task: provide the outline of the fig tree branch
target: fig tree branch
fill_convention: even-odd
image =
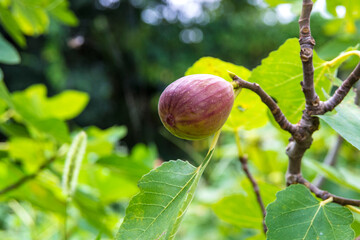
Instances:
[[[303,80],[301,83],[302,89],[305,96],[307,108],[309,107],[316,106],[319,102],[319,98],[315,91],[314,84],[314,78],[313,55],[313,49],[315,44],[315,40],[313,38],[311,34],[310,23],[310,17],[312,9],[313,4],[312,0],[303,0],[302,11],[299,20],[299,24],[300,32],[299,37],[300,49],[301,47],[300,53],[303,69]]]
[[[347,198],[340,197],[323,190],[319,189],[319,188],[312,184],[302,177],[299,177],[298,182],[306,186],[312,192],[318,197],[324,200],[329,198],[332,197],[334,202],[344,206],[349,205],[360,207],[360,200],[351,199]]]
[[[12,184],[0,190],[0,195],[6,194],[7,193],[11,191],[16,189],[29,181],[33,179],[42,171],[46,168],[53,162],[55,161],[56,157],[52,157],[46,161],[39,167],[37,171],[31,174],[27,175],[24,176]]]
[[[330,98],[326,101],[322,103],[322,107],[318,113],[315,114],[320,115],[321,115],[327,112],[331,111],[338,105],[339,105],[348,93],[353,85],[357,82],[360,77],[360,63],[359,63],[352,72],[347,78],[347,79],[343,81],[342,85],[337,89],[331,98]],[[360,100],[356,100],[357,102]]]
[[[238,84],[237,88],[245,88],[250,90],[256,93],[260,98],[263,103],[267,105],[271,112],[274,117],[275,120],[282,129],[289,132],[289,133],[294,134],[297,130],[297,126],[289,122],[275,101],[261,88],[259,84],[246,81],[242,79],[236,75],[232,73],[230,73],[230,75],[234,81]]]
[[[289,164],[286,178],[288,185],[299,182],[297,181],[301,176],[301,162],[305,152],[311,145],[313,140],[311,135],[319,128],[319,119],[316,117],[312,117],[314,111],[319,105],[320,101],[314,87],[313,49],[315,42],[311,35],[310,24],[310,19],[313,3],[311,0],[303,0],[302,11],[299,20],[299,25],[300,31],[299,35],[300,51],[300,56],[303,68],[303,80],[301,83],[302,88],[305,98],[305,108],[303,112],[302,117],[298,124],[298,131],[295,132],[290,139],[286,151],[289,158]]]

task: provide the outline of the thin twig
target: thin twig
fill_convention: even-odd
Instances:
[[[289,133],[294,134],[297,130],[297,129],[296,125],[290,123],[282,112],[281,110],[275,101],[261,88],[259,84],[246,81],[237,76],[237,75],[230,73],[230,75],[234,81],[238,84],[237,88],[245,88],[250,90],[256,93],[261,99],[263,103],[267,105],[267,106],[271,111],[272,115],[273,115],[275,120],[282,129],[289,132]]]
[[[330,149],[325,158],[323,164],[329,166],[334,166],[338,158],[338,154],[344,140],[343,139],[339,134],[334,145],[331,149]],[[318,187],[321,187],[325,179],[326,178],[322,175],[318,175],[313,181],[313,184]]]
[[[240,160],[242,168],[245,173],[247,177],[250,181],[251,183],[257,199],[257,201],[261,209],[263,217],[263,223],[262,221],[263,227],[263,231],[265,235],[267,231],[267,227],[265,223],[266,211],[265,206],[264,204],[261,196],[259,187],[255,179],[252,175],[248,167],[248,158],[247,156],[243,154],[240,142],[240,138],[237,131],[234,131],[235,138],[238,151],[239,160]]]
[[[30,180],[34,179],[40,172],[46,168],[54,161],[55,161],[56,157],[53,157],[43,163],[38,169],[37,171],[31,174],[24,176],[14,183],[0,190],[0,195],[6,194],[7,193],[21,186]]]
[[[326,101],[322,103],[322,108],[320,109],[321,111],[315,114],[320,115],[333,110],[338,104],[340,104],[345,97],[348,93],[353,85],[359,80],[360,76],[360,63],[359,63],[352,72],[347,78],[347,79],[343,81],[342,85],[337,89],[331,98],[330,98]]]
[[[302,177],[301,176],[298,180],[298,183],[300,183],[306,186],[312,192],[318,197],[324,200],[329,198],[332,197],[334,202],[344,206],[349,205],[360,207],[360,200],[351,199],[347,198],[342,198],[344,197],[337,196],[326,191],[320,189]]]
[[[259,187],[256,181],[250,172],[248,168],[248,163],[247,165],[248,159],[246,155],[239,157],[240,163],[241,161],[242,168],[245,173],[247,177],[250,181],[251,183],[257,199],[257,201],[261,209],[263,217],[263,231],[266,235],[267,229],[267,227],[265,223],[266,211],[262,198],[260,194]]]

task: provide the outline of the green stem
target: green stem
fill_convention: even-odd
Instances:
[[[222,129],[219,129],[214,135],[214,136],[211,143],[208,151],[205,157],[205,159],[202,163],[198,168],[198,171],[200,171],[200,175],[202,174],[209,162],[212,156],[214,151],[220,135]]]
[[[355,207],[351,205],[346,205],[347,208],[354,212],[358,214],[360,214],[360,209]]]
[[[332,67],[336,65],[337,63],[341,63],[345,61],[348,57],[355,55],[359,57],[360,57],[360,51],[356,50],[352,51],[346,52],[340,55],[332,60],[327,62],[326,64],[330,67]]]

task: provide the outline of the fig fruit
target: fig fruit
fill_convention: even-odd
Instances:
[[[191,140],[199,140],[210,136],[220,129],[227,119],[231,111],[234,100],[234,92],[232,84],[220,77],[208,74],[195,74],[183,77],[170,84],[163,92],[160,97],[158,105],[158,110],[160,118],[165,127],[174,135],[180,138]]]

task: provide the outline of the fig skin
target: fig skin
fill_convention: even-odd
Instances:
[[[234,92],[232,84],[220,77],[208,74],[195,74],[183,77],[170,84],[163,92],[160,97],[158,107],[158,112],[163,125],[174,135],[182,139],[195,140],[203,139],[212,135],[224,125],[231,111],[234,101]]]

